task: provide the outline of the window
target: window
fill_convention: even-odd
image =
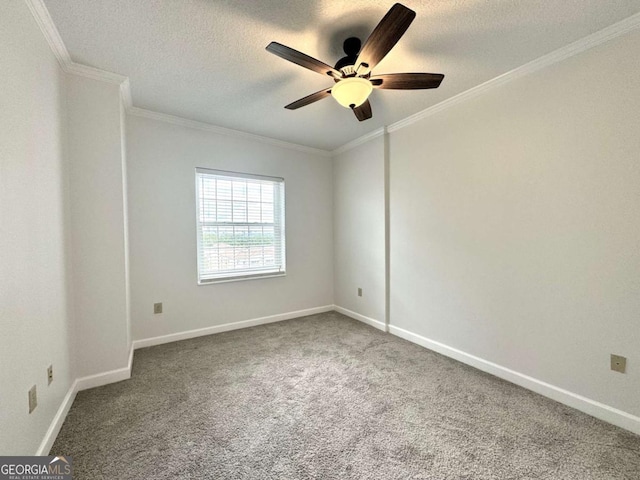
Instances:
[[[284,182],[282,178],[269,177],[196,168],[198,282],[202,284],[225,280],[281,275],[285,274]]]

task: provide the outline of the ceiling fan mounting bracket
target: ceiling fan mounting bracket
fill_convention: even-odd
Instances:
[[[357,56],[361,49],[362,43],[360,39],[356,37],[348,37],[343,43],[343,50],[347,56]]]
[[[341,70],[348,66],[354,66],[357,60],[362,44],[360,39],[356,37],[348,37],[343,43],[343,49],[346,55],[346,56],[339,59],[335,65],[335,70]]]

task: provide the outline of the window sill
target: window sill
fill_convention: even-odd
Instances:
[[[282,277],[286,277],[286,272],[281,273],[258,274],[243,276],[231,277],[227,277],[216,279],[206,280],[202,281],[198,280],[198,286],[205,286],[214,284],[234,282],[263,279],[267,278]]]

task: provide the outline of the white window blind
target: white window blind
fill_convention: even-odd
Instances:
[[[285,274],[285,222],[284,179],[278,178],[197,168],[196,177],[198,281],[202,284],[223,280]]]

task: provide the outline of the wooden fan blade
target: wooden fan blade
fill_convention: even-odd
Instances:
[[[416,15],[415,12],[401,4],[395,3],[376,27],[367,40],[361,50],[355,65],[366,64],[367,68],[372,69],[377,65],[399,40],[406,31]]]
[[[276,42],[271,42],[266,48],[266,50],[284,59],[316,72],[325,75],[327,75],[338,78],[342,77],[341,73],[332,67],[316,59],[296,50]]]
[[[375,75],[369,79],[375,88],[386,89],[412,90],[415,89],[431,89],[439,87],[444,77],[444,74],[420,73],[398,73],[396,74],[387,74]]]
[[[363,121],[372,118],[372,111],[370,103],[367,99],[363,104],[358,107],[353,108],[354,113],[359,121]]]
[[[325,89],[320,91],[316,92],[289,104],[285,108],[290,110],[294,110],[318,101],[331,95],[331,89]]]

